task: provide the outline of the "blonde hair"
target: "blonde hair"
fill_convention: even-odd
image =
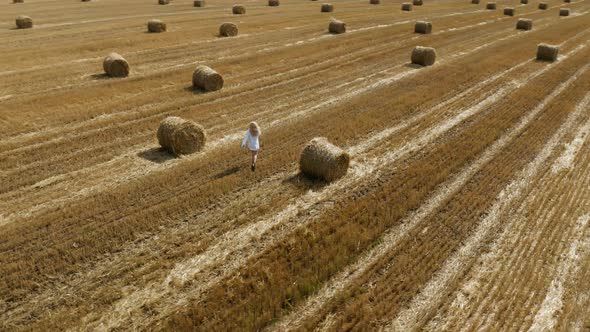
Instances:
[[[254,122],[250,122],[249,127],[250,134],[254,136],[258,136],[261,135],[261,130],[259,126],[256,122],[252,121]]]

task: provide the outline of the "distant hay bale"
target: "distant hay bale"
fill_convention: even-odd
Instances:
[[[203,127],[191,121],[185,120],[179,117],[170,116],[161,121],[157,133],[157,138],[160,145],[165,149],[176,156],[190,154],[202,150],[206,142],[206,134]]]
[[[279,0],[268,0],[268,6],[279,6],[280,4]]]
[[[345,33],[346,31],[346,25],[344,22],[336,20],[334,20],[330,22],[328,31],[333,34],[338,34]]]
[[[564,0],[565,3],[571,3],[571,0]]]
[[[237,36],[238,34],[238,28],[236,24],[229,22],[225,22],[227,23],[224,23],[220,26],[219,31],[220,36],[227,37]]]
[[[232,8],[232,13],[236,15],[241,15],[246,13],[246,10],[244,6],[242,5],[234,5]]]
[[[103,64],[103,68],[106,74],[111,77],[124,77],[128,76],[129,72],[129,66],[127,61],[120,55],[116,53],[111,53],[104,59]]]
[[[434,64],[436,59],[436,53],[435,49],[430,47],[416,46],[413,50],[411,56],[411,63],[425,66],[429,66]]]
[[[194,7],[204,7],[205,5],[205,0],[194,0]]]
[[[24,3],[24,0],[13,0],[13,2],[14,4],[19,3]]]
[[[148,21],[147,28],[148,28],[148,32],[155,33],[165,32],[167,29],[166,23],[160,20],[157,19],[153,19]]]
[[[539,3],[538,8],[542,10],[546,10],[548,8],[548,4],[546,3]]]
[[[558,46],[556,46],[542,43],[538,45],[537,50],[537,57],[536,55],[537,60],[554,62],[553,61],[557,60],[558,53],[559,49]]]
[[[422,21],[417,21],[415,24],[415,33],[428,34],[430,34],[432,31],[432,25],[430,22]]]
[[[569,16],[570,14],[570,9],[566,8],[561,8],[559,12],[559,16]]]
[[[402,11],[412,11],[413,6],[412,5],[411,3],[402,3],[401,8]]]
[[[490,2],[486,4],[486,9],[491,10],[495,10],[497,8],[497,4],[494,2]]]
[[[158,4],[162,5],[166,5],[169,4],[170,0],[158,0]]]
[[[530,2],[527,0],[520,0],[520,3],[523,4],[527,4]]]
[[[474,4],[479,4],[480,2],[480,0],[471,0],[471,3]]]
[[[33,27],[33,21],[31,17],[21,15],[16,18],[16,25],[18,29],[28,29]]]
[[[423,0],[413,0],[412,3],[415,6],[422,6],[423,4]]]
[[[215,91],[219,90],[223,87],[224,81],[222,76],[214,70],[207,66],[201,65],[196,68],[194,72],[192,81],[194,87],[207,91]]]
[[[327,3],[325,3],[321,5],[321,12],[333,12],[334,7],[332,6],[334,5]]]
[[[369,4],[371,4],[375,5],[380,4],[380,0],[369,0]]]
[[[340,148],[328,142],[327,138],[319,137],[311,140],[304,148],[300,157],[300,169],[302,173],[310,177],[322,179],[328,182],[332,182],[346,175],[350,162],[350,158],[349,154]]]
[[[81,2],[89,2],[92,0],[81,0]]]
[[[509,16],[514,16],[515,10],[514,8],[504,8],[504,15]]]
[[[531,30],[533,25],[533,21],[530,19],[524,19],[520,18],[522,19],[518,19],[516,27],[516,29],[521,30]]]

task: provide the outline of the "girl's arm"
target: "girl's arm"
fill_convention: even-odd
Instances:
[[[245,147],[248,140],[250,134],[249,131],[247,131],[245,136],[241,144],[241,147]]]

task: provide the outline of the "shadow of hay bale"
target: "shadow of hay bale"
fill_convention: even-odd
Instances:
[[[282,181],[283,184],[292,186],[303,192],[310,190],[314,191],[318,191],[330,184],[330,183],[322,179],[318,178],[309,177],[304,174],[300,172],[293,176],[287,178]]]
[[[219,173],[214,175],[215,180],[216,179],[220,179],[234,174],[238,172],[244,168],[240,166],[235,166],[230,168],[229,168]]]
[[[175,156],[169,153],[163,148],[157,147],[159,148],[151,148],[147,150],[138,153],[137,156],[138,156],[149,161],[156,163],[161,164],[173,159],[176,159]]]
[[[105,73],[101,73],[99,74],[94,74],[90,75],[90,78],[93,80],[104,80],[112,78],[107,74]]]
[[[404,65],[404,67],[416,69],[424,68],[425,66],[420,65],[418,64],[408,63]]]

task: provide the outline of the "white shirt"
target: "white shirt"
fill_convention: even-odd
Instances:
[[[258,151],[259,149],[259,136],[255,136],[251,135],[250,130],[247,130],[247,131],[241,145],[243,147],[247,146],[251,151]]]

